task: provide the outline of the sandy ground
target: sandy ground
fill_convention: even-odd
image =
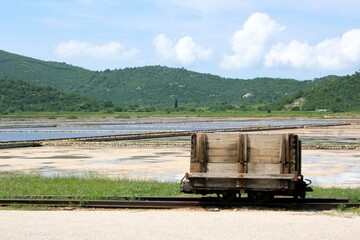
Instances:
[[[190,147],[153,147],[149,146],[137,147],[116,147],[109,145],[105,146],[95,146],[91,147],[79,146],[49,146],[33,148],[2,149],[0,152],[0,172],[28,172],[41,173],[48,176],[55,174],[69,173],[80,174],[91,172],[96,172],[113,177],[144,178],[153,178],[169,181],[180,181],[185,172],[189,171],[189,167]],[[312,180],[314,184],[333,185],[360,186],[360,149],[354,149],[352,150],[303,150],[303,175]],[[291,132],[298,134],[300,138],[306,138],[335,139],[337,142],[339,137],[347,143],[353,144],[360,140],[360,124],[356,123],[352,125],[322,128],[310,128],[292,129]],[[279,131],[269,131],[268,133],[290,132],[287,130],[281,130]]]
[[[115,148],[111,147],[95,148],[48,146],[46,147],[10,149],[2,150],[0,157],[0,167],[2,172],[25,172],[40,173],[49,176],[53,174],[81,174],[93,172],[100,173],[110,177],[147,178],[164,180],[169,181],[180,181],[185,172],[189,171],[190,149],[184,148]],[[333,185],[360,186],[360,153],[356,150],[303,150],[303,175],[312,180],[314,184]]]
[[[62,173],[82,173],[95,172],[114,177],[143,178],[155,178],[167,180],[180,180],[185,172],[189,170],[189,165],[190,153],[189,149],[170,148],[162,149],[137,148],[133,149],[126,148],[122,149],[110,147],[98,148],[93,148],[51,146],[47,147],[31,148],[7,149],[2,151],[0,158],[0,163],[1,171],[10,171],[35,172],[51,174]]]
[[[159,240],[166,239],[188,239],[204,240],[213,239],[225,240],[244,239],[265,239],[269,240],[296,239],[339,239],[359,239],[360,233],[360,216],[347,215],[337,216],[324,212],[300,212],[229,210],[217,212],[209,212],[201,210],[126,210],[128,211],[39,211],[35,212],[27,211],[0,211],[0,239],[10,239],[15,240],[26,239],[30,240],[65,239],[89,240],[112,239],[155,239]]]

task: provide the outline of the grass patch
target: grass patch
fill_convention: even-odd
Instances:
[[[148,180],[141,180],[118,178],[110,178],[102,175],[89,173],[81,176],[60,174],[52,177],[48,177],[39,175],[7,173],[0,175],[0,197],[23,196],[40,196],[44,195],[57,196],[69,196],[86,197],[90,199],[101,199],[102,197],[121,196],[177,196],[181,195],[179,188],[179,183],[175,182],[167,182]],[[314,191],[307,194],[307,198],[347,198],[353,203],[360,203],[360,188],[329,188],[313,187]]]
[[[307,197],[310,198],[344,198],[348,199],[352,203],[360,203],[360,188],[330,188],[312,187],[314,191],[309,193],[307,193]]]
[[[52,177],[48,177],[37,175],[11,174],[5,174],[0,177],[0,198],[19,196],[59,196],[59,198],[66,196],[75,196],[80,199],[100,199],[104,197],[129,196],[176,196],[181,195],[178,183],[144,180],[123,179],[121,178],[115,179],[95,174],[89,174],[84,176],[68,175],[59,175]]]

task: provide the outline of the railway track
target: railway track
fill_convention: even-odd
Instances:
[[[115,197],[117,198],[111,197],[98,200],[93,200],[79,199],[69,196],[62,199],[56,199],[55,197],[47,196],[32,196],[20,197],[13,198],[6,198],[0,199],[0,206],[25,205],[51,207],[70,207],[93,208],[131,208],[154,209],[165,209],[188,208],[217,208],[221,209],[230,208],[254,208],[283,209],[306,210],[325,210],[336,209],[340,207],[345,208],[355,207],[356,208],[360,208],[360,203],[351,203],[346,199],[320,198],[297,199],[297,200],[290,198],[277,198],[268,203],[254,203],[245,198],[237,201],[228,202],[220,201],[214,197]]]

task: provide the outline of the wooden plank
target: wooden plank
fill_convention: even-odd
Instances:
[[[295,174],[260,174],[240,173],[235,173],[237,172],[231,173],[227,173],[225,176],[224,173],[214,173],[208,172],[206,173],[193,173],[189,174],[189,178],[191,179],[200,178],[207,178],[222,179],[220,178],[229,179],[282,179],[293,180],[297,177],[296,176]]]
[[[223,188],[225,189],[232,188],[236,187],[236,181],[235,179],[231,179],[227,178],[228,179],[222,178],[217,179],[211,178],[207,179],[206,178],[205,187],[212,188]]]
[[[254,141],[253,139],[249,138],[249,148],[254,149],[260,149],[269,150],[280,149],[280,141]]]
[[[198,134],[194,133],[191,136],[191,156],[190,161],[191,163],[195,163],[197,160],[197,135]]]
[[[278,174],[280,173],[281,165],[280,163],[273,164],[257,163],[249,162],[248,165],[248,173],[257,174]]]
[[[248,171],[248,167],[247,165],[249,160],[248,149],[248,134],[244,134],[243,137],[244,138],[243,142],[244,146],[243,147],[243,157],[244,167],[244,171],[242,172],[247,173]]]
[[[207,136],[209,141],[218,140],[226,140],[237,139],[237,137],[238,133],[233,132],[230,132],[226,133],[207,133]]]
[[[198,166],[198,172],[206,172],[206,155],[207,157],[206,150],[206,138],[207,138],[206,134],[199,134],[198,139],[198,145],[197,162],[199,163]]]
[[[247,181],[247,188],[260,189],[278,189],[282,188],[282,181],[281,181],[278,179],[251,179]]]
[[[285,163],[286,159],[285,160],[286,154],[286,136],[284,135],[283,134],[281,140],[280,144],[279,161],[282,165],[280,172],[282,174],[284,174],[286,171],[285,167]]]
[[[236,158],[238,157],[238,153],[236,148],[231,148],[233,149],[208,149],[207,152],[208,156],[220,157],[222,156],[226,157],[227,156],[236,157]]]
[[[197,163],[191,163],[190,166],[190,173],[198,172],[198,170],[199,168]]]
[[[250,149],[249,152],[249,162],[264,163],[279,163],[279,154],[280,154],[279,150],[273,150],[273,151],[258,149]]]
[[[208,163],[237,163],[237,156],[208,156]]]
[[[207,149],[219,149],[217,150],[224,149],[237,149],[237,144],[238,144],[236,140],[230,141],[209,141],[208,139],[207,144]]]
[[[207,172],[212,173],[219,173],[227,175],[228,174],[232,173],[236,173],[237,171],[237,164],[236,162],[230,163],[213,163],[209,162],[207,165]]]
[[[239,134],[238,137],[237,154],[237,163],[238,161],[237,168],[237,172],[242,173],[246,172],[243,170],[245,169],[244,166],[243,154],[244,150],[243,151],[244,143],[244,136],[241,134]]]

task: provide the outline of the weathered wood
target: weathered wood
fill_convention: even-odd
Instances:
[[[198,164],[198,171],[201,172],[206,172],[206,158],[207,154],[206,149],[206,138],[207,138],[206,134],[200,134],[198,140],[199,140],[198,147],[199,145],[198,150],[197,156],[198,158],[197,160]]]
[[[284,134],[281,139],[280,147],[279,160],[279,161],[282,165],[280,173],[284,174],[285,172],[285,168],[286,152],[286,138]]]
[[[206,180],[205,187],[214,188],[218,188],[225,189],[234,188],[236,183],[236,179],[222,178],[209,178]]]
[[[243,154],[244,167],[244,171],[242,172],[246,173],[248,172],[248,168],[247,164],[249,159],[248,152],[248,135],[246,134],[243,135],[244,139]]]
[[[197,160],[197,153],[196,155],[197,149],[197,134],[193,133],[191,136],[191,157],[190,161],[191,163],[195,163]]]
[[[243,144],[244,138],[242,134],[239,134],[238,137],[237,154],[237,163],[238,161],[237,168],[237,172],[242,173],[244,173],[244,167],[243,152],[244,142]]]
[[[293,174],[260,174],[240,173],[232,172],[234,173],[228,173],[225,175],[222,173],[212,173],[208,172],[206,173],[193,173],[189,174],[189,178],[191,179],[198,178],[214,178],[235,179],[284,179],[293,180],[296,176]]]
[[[237,164],[236,162],[230,163],[213,163],[209,162],[207,165],[207,172],[210,173],[220,173],[224,175],[225,176],[230,173],[236,173],[237,171]]]
[[[238,153],[236,148],[230,148],[228,149],[208,149],[207,152],[209,157],[213,156],[214,157],[233,157],[237,159],[238,157]]]
[[[208,163],[237,163],[237,156],[208,156]]]
[[[208,140],[207,143],[207,148],[210,149],[218,150],[225,149],[236,149],[238,144],[236,140],[237,139],[233,139],[229,141],[212,141]]]
[[[297,181],[297,175],[296,170],[300,161],[300,157],[299,143],[296,135],[284,134],[261,134],[223,133],[202,133],[191,139],[195,145],[196,149],[192,150],[190,171],[190,178],[194,185],[199,188],[203,187],[219,189],[243,188],[252,189],[285,189],[296,186],[290,183]]]
[[[276,163],[277,164],[265,163],[259,163],[249,162],[248,165],[248,173],[265,174],[271,174],[280,173],[281,165],[282,164]]]

